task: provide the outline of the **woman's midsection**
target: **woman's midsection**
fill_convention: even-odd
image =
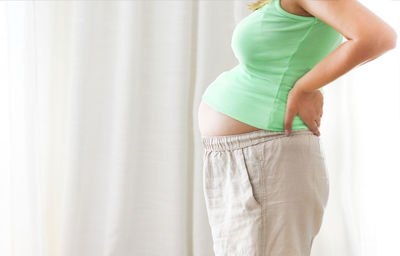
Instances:
[[[198,113],[198,122],[200,133],[204,136],[220,136],[238,134],[254,131],[260,129],[237,120],[218,111],[214,109],[208,105],[202,100],[199,106]]]

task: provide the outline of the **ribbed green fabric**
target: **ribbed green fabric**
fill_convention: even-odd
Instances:
[[[290,13],[281,8],[279,0],[275,0],[256,10],[239,22],[233,32],[231,46],[235,56],[239,62],[235,67],[223,72],[210,84],[202,95],[202,99],[213,108],[235,119],[261,129],[276,131],[284,131],[284,120],[286,109],[287,95],[297,80],[310,70],[320,61],[341,44],[343,36],[333,28],[317,18],[301,16]],[[292,130],[308,129],[303,120],[296,114],[292,124]]]

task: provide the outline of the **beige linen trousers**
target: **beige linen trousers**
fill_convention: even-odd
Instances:
[[[329,181],[324,156],[320,143],[320,138],[308,130],[293,130],[289,136],[279,131],[258,130],[246,133],[223,136],[202,136],[202,144],[204,148],[203,165],[203,189],[211,233],[213,240],[213,249],[216,256],[309,256],[313,240],[320,229],[329,193]]]

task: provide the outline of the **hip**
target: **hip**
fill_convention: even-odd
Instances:
[[[308,130],[295,130],[287,137],[284,132],[260,130],[241,134],[226,136],[203,136],[202,141],[204,149],[203,164],[203,189],[214,242],[214,249],[217,255],[224,255],[228,252],[232,255],[262,255],[268,251],[271,256],[282,252],[286,255],[291,255],[294,248],[308,256],[311,243],[320,228],[329,193],[329,183],[322,149],[320,143],[320,138]]]

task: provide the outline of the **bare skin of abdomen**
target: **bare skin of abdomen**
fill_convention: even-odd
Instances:
[[[200,132],[202,136],[218,136],[231,135],[245,133],[253,131],[260,130],[260,129],[237,120],[226,115],[214,109],[203,101],[201,101],[199,106],[198,113],[198,120]]]

